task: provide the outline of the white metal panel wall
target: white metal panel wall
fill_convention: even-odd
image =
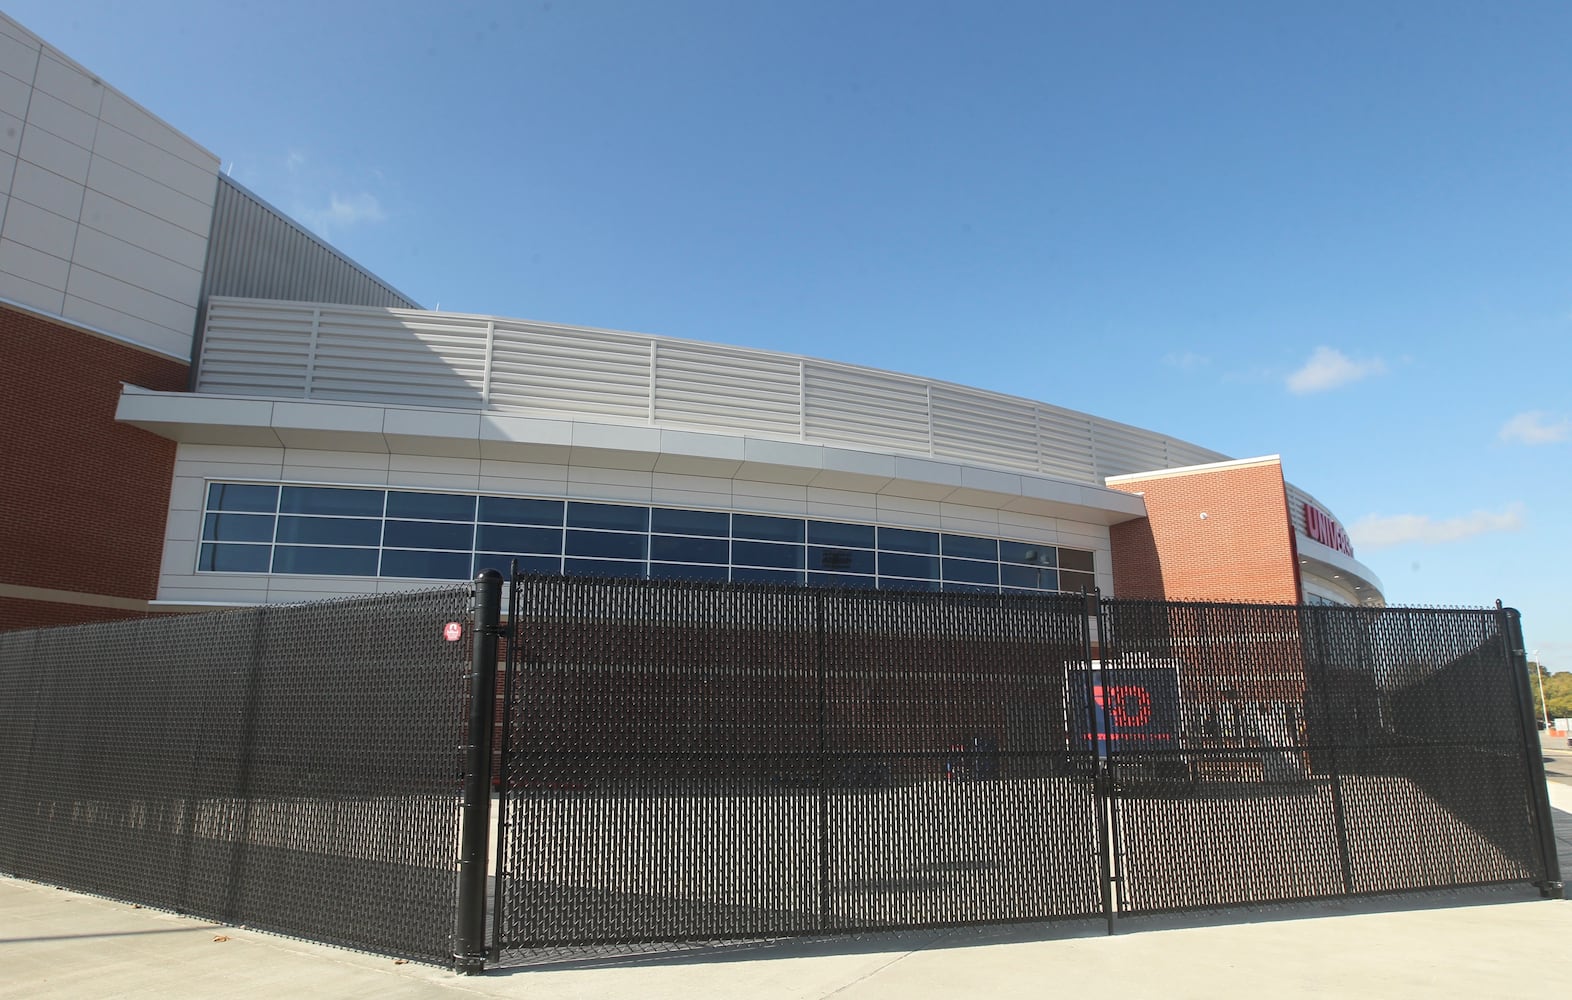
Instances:
[[[242,395],[285,396],[591,417],[638,424],[702,429],[950,459],[1101,485],[1105,476],[1224,461],[1226,456],[1166,436],[1021,398],[916,377],[778,353],[635,334],[458,314],[216,297],[210,305],[197,384],[198,391]]]
[[[181,359],[190,358],[219,166],[216,158],[0,13],[0,297]]]

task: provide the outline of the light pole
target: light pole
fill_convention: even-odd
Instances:
[[[1550,719],[1547,702],[1544,694],[1543,675],[1543,668],[1539,661],[1539,649],[1534,649],[1533,654],[1533,660],[1541,698],[1541,710],[1544,717],[1546,731],[1550,729]]]

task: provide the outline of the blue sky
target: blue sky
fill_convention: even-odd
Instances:
[[[658,2],[139,4],[12,0],[11,16],[219,155],[235,177],[428,307],[626,329],[790,351],[921,374],[1031,397],[1166,432],[1237,457],[1281,453],[1287,475],[1341,518],[1393,603],[1484,606],[1499,598],[1523,610],[1528,642],[1553,669],[1572,670],[1572,137],[1565,108],[1572,102],[1572,5],[1561,3],[1262,3]]]

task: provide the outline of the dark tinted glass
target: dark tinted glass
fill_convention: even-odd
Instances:
[[[431,579],[468,579],[471,567],[471,555],[467,552],[432,552],[383,549],[380,575],[384,577],[401,577]]]
[[[1006,586],[1046,590],[1058,590],[1058,572],[1050,568],[1006,564],[1001,567],[1001,582]]]
[[[227,545],[203,544],[200,548],[198,569],[205,571],[252,573],[267,573],[269,568],[270,550],[267,545]]]
[[[1057,565],[1055,547],[1047,545],[1009,541],[1000,541],[1000,557],[1002,561],[1049,567]]]
[[[942,588],[944,592],[963,593],[998,593],[996,588],[982,585],[966,583],[955,583],[945,582]]]
[[[650,511],[648,507],[575,502],[568,502],[567,507],[566,522],[569,527],[592,528],[632,531],[648,531]]]
[[[732,546],[732,563],[741,566],[759,566],[792,569],[803,569],[804,551],[802,545],[774,544],[765,542],[733,541]]]
[[[1084,573],[1060,570],[1059,575],[1059,590],[1074,592],[1089,591],[1095,588],[1095,576],[1091,573]]]
[[[867,550],[832,548],[810,545],[808,549],[808,569],[871,574],[875,572],[875,552]]]
[[[388,547],[441,549],[470,551],[473,546],[474,527],[467,523],[387,520],[384,531],[383,545]]]
[[[947,558],[943,562],[943,576],[946,581],[997,585],[999,581],[999,567],[994,563]]]
[[[994,539],[971,536],[945,534],[942,538],[943,555],[947,556],[980,559],[992,561],[998,559],[998,542]]]
[[[887,579],[880,579],[880,589],[903,591],[938,591],[940,587],[939,581],[933,580]]]
[[[386,516],[391,517],[456,521],[473,521],[477,499],[473,496],[450,494],[388,491]]]
[[[799,571],[734,567],[732,571],[732,582],[738,582],[795,585],[802,585],[804,575]]]
[[[650,578],[655,579],[662,579],[727,582],[727,568],[723,566],[669,564],[652,562],[650,566]]]
[[[701,538],[653,535],[650,544],[650,559],[679,562],[726,564],[729,554],[729,541],[724,538]]]
[[[384,490],[301,487],[286,486],[281,489],[280,512],[288,513],[315,514],[376,517],[383,513]]]
[[[476,547],[481,550],[551,555],[560,554],[562,542],[562,528],[550,528],[492,525],[482,524],[477,527]]]
[[[647,556],[648,535],[636,534],[574,530],[568,530],[566,541],[566,555],[608,558],[643,559]]]
[[[880,527],[878,531],[878,548],[894,551],[937,555],[939,551],[939,541],[937,533],[912,530]]]
[[[270,515],[232,514],[207,513],[204,518],[203,539],[230,541],[272,541],[274,518]]]
[[[878,556],[879,573],[884,576],[914,577],[925,579],[937,579],[939,574],[939,558],[932,556],[882,552]]]
[[[1061,548],[1058,551],[1060,568],[1065,569],[1088,572],[1094,572],[1093,552],[1089,551]]]
[[[214,483],[209,486],[208,497],[209,510],[242,511],[271,513],[276,510],[278,499],[278,487],[237,484]]]
[[[734,538],[797,542],[804,541],[804,522],[798,519],[742,514],[734,514],[732,520],[732,533]]]
[[[273,573],[368,576],[376,576],[378,554],[376,549],[340,548],[319,548],[299,546],[276,546],[274,550]]]
[[[807,539],[809,543],[836,547],[873,548],[875,544],[875,531],[874,526],[820,521],[808,521],[807,526]]]
[[[506,577],[510,571],[510,565],[516,557],[520,573],[557,576],[561,571],[561,558],[544,556],[518,556],[502,553],[480,553],[475,556],[474,566],[472,575],[477,575],[483,570],[488,568],[495,569]]]
[[[865,577],[846,574],[809,572],[807,581],[809,586],[830,587],[856,589],[873,589],[877,586],[873,577]]]
[[[564,503],[560,501],[496,497],[479,497],[479,520],[512,524],[559,526],[563,523]]]
[[[726,537],[730,532],[729,514],[722,512],[684,510],[663,508],[653,508],[652,512],[651,531],[659,533]]]
[[[278,518],[277,541],[291,543],[375,546],[379,544],[382,526],[380,520],[292,516],[285,515]]]
[[[640,562],[617,562],[589,559],[576,559],[570,558],[565,560],[565,573],[569,575],[640,578],[644,577],[644,564]]]

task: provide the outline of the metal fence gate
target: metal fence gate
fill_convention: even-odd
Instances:
[[[1145,912],[1520,880],[1560,892],[1537,748],[1521,687],[1515,612],[1290,607],[1122,601],[1072,595],[1019,597],[753,588],[577,578],[515,578],[506,686],[492,955],[521,960],[577,946],[724,939],[1105,915]]]

